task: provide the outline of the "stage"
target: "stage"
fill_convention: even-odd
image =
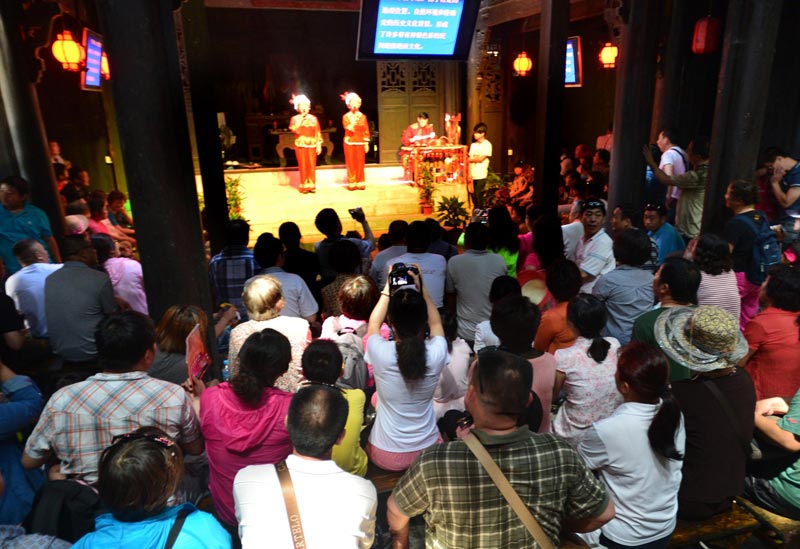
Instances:
[[[366,179],[366,190],[356,191],[347,190],[345,165],[318,166],[316,171],[317,189],[315,193],[303,194],[299,192],[299,173],[297,167],[225,170],[225,179],[240,177],[240,190],[243,195],[243,215],[251,225],[251,246],[262,232],[271,232],[277,236],[279,226],[286,221],[294,221],[300,228],[304,243],[312,243],[323,238],[314,225],[314,219],[318,211],[327,207],[335,209],[341,218],[344,232],[357,229],[363,235],[361,225],[353,220],[347,210],[361,206],[376,237],[380,234],[386,232],[391,221],[401,219],[408,221],[421,220],[428,216],[422,215],[416,187],[406,180],[403,167],[399,164],[367,164],[365,169]],[[438,185],[433,196],[434,204],[444,196],[456,196],[466,204],[467,192],[464,183],[446,182]],[[198,190],[203,190],[198,176]]]

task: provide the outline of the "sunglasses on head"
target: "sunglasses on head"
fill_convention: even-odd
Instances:
[[[154,442],[166,448],[170,448],[174,447],[176,443],[168,437],[153,434],[137,433],[128,433],[114,436],[112,439],[112,445],[119,443],[123,444],[144,439]]]

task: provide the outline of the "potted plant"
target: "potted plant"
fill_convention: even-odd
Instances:
[[[243,207],[243,203],[245,199],[245,195],[241,187],[241,180],[240,176],[235,177],[229,177],[225,179],[229,220],[241,219],[245,219],[242,214]]]
[[[469,218],[469,214],[464,203],[455,196],[442,197],[442,198],[437,204],[436,212],[438,220],[446,227],[457,228],[461,228]]]
[[[422,210],[422,214],[426,215],[430,215],[433,210],[432,196],[435,191],[434,178],[431,166],[427,163],[423,163],[420,169],[420,177],[418,183],[418,193]]]
[[[498,203],[497,192],[507,188],[507,185],[500,176],[490,169],[488,172],[487,179],[483,190],[484,208],[488,209],[494,206]]]

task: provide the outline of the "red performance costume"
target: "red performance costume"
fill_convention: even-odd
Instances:
[[[428,120],[427,116],[418,116],[418,122],[410,125],[406,129],[402,134],[401,141],[404,146],[411,146],[424,145],[432,139],[437,138],[432,124],[427,124]]]
[[[349,190],[365,190],[365,154],[369,147],[370,135],[370,130],[366,116],[359,111],[361,104],[361,99],[356,93],[346,92],[341,96],[351,111],[343,115],[342,123],[345,131],[344,144],[343,143]]]
[[[293,116],[290,121],[289,129],[295,133],[295,152],[300,173],[300,193],[315,192],[315,172],[317,156],[321,153],[321,145],[322,141],[321,130],[318,120],[314,115],[309,114],[310,108],[310,100],[304,95],[292,97],[295,108],[300,114]]]

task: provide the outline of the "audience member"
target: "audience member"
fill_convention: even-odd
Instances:
[[[669,388],[669,365],[663,353],[644,343],[634,343],[624,348],[619,358],[617,370],[617,387],[625,401],[611,416],[596,422],[590,427],[577,449],[590,468],[597,472],[611,494],[617,515],[601,528],[600,545],[610,549],[636,547],[667,548],[675,528],[682,462],[686,444],[686,431],[683,424],[680,408]]]
[[[595,152],[592,158],[592,171],[601,173],[607,181],[609,176],[611,155],[609,150],[602,148],[598,148]]]
[[[519,282],[514,278],[507,275],[501,275],[493,280],[489,293],[489,301],[493,307],[500,300],[506,297],[514,295],[519,296],[522,294]],[[496,347],[500,345],[500,340],[491,328],[490,319],[488,318],[476,324],[475,331],[475,338],[473,348],[476,353],[486,347]]]
[[[287,519],[283,476],[289,473],[293,493],[299,515],[305,547],[354,547],[367,548],[372,546],[377,508],[377,496],[375,487],[370,481],[343,471],[331,460],[332,448],[344,436],[349,404],[337,389],[320,385],[311,385],[300,389],[293,398],[288,410],[287,427],[294,450],[283,462],[273,465],[255,465],[244,468],[237,474],[233,489],[240,534],[244,547],[260,547],[269,539],[275,546],[290,547],[298,542],[297,531]]]
[[[102,501],[110,512],[96,517],[96,530],[80,539],[73,547],[80,549],[100,549],[110,547],[125,549],[158,549],[169,546],[171,537],[176,535],[171,542],[173,547],[202,547],[212,549],[228,549],[232,540],[212,515],[199,510],[190,503],[177,504],[176,498],[184,473],[184,461],[180,446],[161,429],[154,427],[143,427],[132,432],[115,436],[100,458],[97,488]]]
[[[678,137],[677,131],[672,128],[662,128],[659,132],[656,143],[662,153],[658,167],[667,175],[671,177],[682,175],[688,170],[688,158],[685,151],[681,147],[677,145]],[[674,223],[674,214],[676,204],[681,194],[681,189],[671,185],[667,190],[666,195],[666,199],[663,203],[672,211],[672,220]]]
[[[552,264],[547,270],[545,279],[548,290],[556,302],[556,306],[544,312],[534,343],[534,348],[540,351],[553,354],[556,350],[570,348],[575,343],[576,335],[567,320],[567,311],[569,302],[580,292],[582,282],[580,270],[574,262],[563,259]]]
[[[253,334],[271,328],[283,334],[289,341],[291,348],[291,361],[288,369],[275,383],[276,388],[289,392],[296,392],[301,378],[301,360],[303,352],[312,338],[308,322],[304,319],[279,315],[284,303],[281,282],[269,275],[258,275],[245,282],[242,298],[249,314],[250,320],[239,324],[231,330],[229,346],[229,367],[231,378],[238,369],[240,350],[247,339]]]
[[[433,396],[441,373],[447,360],[447,345],[440,317],[424,282],[424,277],[409,271],[408,276],[413,279],[417,290],[401,289],[389,293],[391,289],[387,283],[369,320],[367,349],[365,359],[373,368],[377,393],[376,416],[367,447],[367,453],[373,463],[386,470],[399,471],[406,469],[423,450],[441,441],[433,410]],[[379,333],[385,318],[394,332],[394,341],[384,340]],[[427,324],[429,337],[424,336]]]
[[[527,425],[517,427],[517,419],[533,398],[530,389],[532,383],[530,363],[516,355],[498,351],[487,351],[479,355],[464,401],[475,422],[471,433],[486,450],[506,477],[553,544],[558,545],[561,528],[582,532],[595,530],[614,516],[614,507],[601,482],[594,478],[575,451],[556,436],[548,434],[532,436]],[[387,518],[394,537],[394,547],[408,547],[409,517],[425,514],[426,542],[432,546],[454,549],[468,547],[529,547],[535,544],[527,529],[463,441],[455,441],[424,452],[401,478],[388,501]]]
[[[603,227],[606,215],[606,206],[601,200],[587,200],[584,205],[581,220],[583,227],[583,237],[578,240],[575,251],[575,262],[581,270],[583,284],[580,290],[585,293],[591,293],[597,278],[602,275],[611,271],[615,268],[615,261],[613,255],[613,242]]]
[[[114,436],[127,433],[132,427],[157,426],[176,440],[187,454],[197,455],[203,452],[203,441],[196,415],[184,390],[178,385],[150,378],[146,372],[155,357],[155,334],[151,319],[139,313],[130,311],[109,316],[98,325],[94,338],[102,371],[84,381],[63,387],[51,397],[26,444],[22,462],[27,469],[38,468],[53,458],[58,461],[57,477],[74,479],[92,483],[97,480],[98,463],[102,450],[111,444]]]
[[[15,273],[22,267],[13,253],[13,247],[18,241],[28,238],[33,238],[46,247],[50,257],[54,263],[61,263],[61,255],[51,229],[50,223],[44,211],[28,202],[30,194],[30,184],[20,176],[9,176],[0,181],[0,258],[9,274]]]
[[[5,293],[14,300],[15,308],[25,317],[25,326],[34,338],[47,338],[48,334],[45,310],[45,281],[48,276],[63,266],[59,264],[51,264],[46,251],[43,246],[38,240],[31,238],[26,238],[15,243],[12,250],[22,269],[8,277],[5,283]]]
[[[776,265],[770,269],[768,277],[761,289],[762,311],[749,322],[744,332],[749,348],[746,358],[742,362],[753,380],[757,398],[761,400],[774,395],[789,399],[800,389],[800,338],[798,333],[800,320],[800,271],[785,265]]]
[[[685,242],[673,225],[667,221],[667,210],[663,205],[650,203],[645,206],[643,217],[643,222],[648,235],[655,240],[658,248],[658,265],[663,264],[667,257],[676,252],[679,252],[685,249]]]
[[[348,404],[348,413],[343,436],[333,447],[331,459],[344,471],[363,477],[367,473],[368,458],[360,443],[366,399],[365,393],[361,389],[339,388]],[[302,359],[303,374],[307,382],[335,387],[339,379],[344,374],[343,361],[343,356],[337,344],[329,340],[320,339],[310,343],[304,352]]]
[[[90,242],[80,235],[71,235],[64,238],[63,247],[65,261],[62,268],[49,275],[45,281],[45,308],[50,344],[54,353],[67,363],[80,367],[94,368],[98,354],[95,338],[97,328],[105,316],[117,310],[112,284],[107,274],[98,271],[93,268],[97,265],[97,254]]]
[[[320,264],[320,269],[323,286],[327,285],[338,275],[332,264],[332,259],[335,255],[332,248],[335,242],[344,239],[342,235],[342,224],[336,211],[331,208],[325,208],[319,211],[315,219],[315,226],[325,237],[322,241],[316,242],[315,248]],[[354,219],[362,225],[365,235],[364,239],[352,238],[346,239],[352,242],[358,247],[359,257],[368,261],[375,244],[374,236],[363,212],[359,207],[352,215]]]
[[[697,293],[697,299],[698,305],[715,305],[728,311],[736,318],[740,318],[741,304],[736,277],[733,271],[733,262],[730,248],[728,242],[716,235],[709,233],[701,236],[697,239],[693,252],[693,259],[701,272],[701,281]]]
[[[379,291],[373,280],[365,275],[358,275],[347,280],[339,290],[338,299],[342,314],[338,316],[330,316],[325,319],[322,328],[321,339],[332,339],[343,331],[357,334],[361,337],[366,336],[367,322],[372,311],[377,303],[379,296]]]
[[[128,258],[120,257],[116,244],[108,234],[92,234],[91,239],[92,244],[96,251],[99,264],[110,278],[115,296],[125,302],[131,309],[144,314],[149,314],[143,279],[142,265],[137,261]]]
[[[471,362],[471,350],[468,344],[461,338],[457,336],[458,323],[455,313],[445,310],[442,314],[442,321],[446,339],[448,344],[448,360],[440,376],[434,395],[434,413],[438,423],[445,414],[452,410],[463,412],[464,408],[464,397],[468,383],[468,373]]]
[[[564,244],[564,252],[565,258],[573,262],[576,260],[575,253],[578,242],[583,239],[584,233],[584,227],[581,219],[585,204],[585,200],[576,200],[571,212],[568,213],[569,222],[561,227]]]
[[[323,287],[321,291],[322,299],[322,315],[326,318],[332,316],[337,316],[342,313],[338,298],[338,294],[343,285],[360,271],[362,259],[355,244],[349,239],[341,239],[330,245],[330,263],[332,271],[336,273],[336,277]]]
[[[291,446],[285,424],[285,418],[292,395],[276,387],[276,382],[289,368],[291,349],[287,337],[273,329],[267,328],[249,335],[239,353],[238,368],[232,374],[229,382],[206,388],[201,379],[192,379],[193,394],[199,399],[199,414],[209,466],[209,487],[219,519],[230,529],[234,529],[237,523],[234,507],[233,492],[234,478],[239,470],[249,465],[279,462],[291,453]]]
[[[683,258],[668,257],[656,273],[653,282],[654,295],[660,306],[640,316],[634,322],[631,341],[642,341],[656,347],[658,346],[655,329],[657,319],[671,308],[684,307],[694,307],[697,303],[697,292],[700,282],[701,276],[697,265]],[[674,381],[691,378],[691,372],[680,364],[670,358],[670,379]]]
[[[89,209],[89,230],[90,234],[106,234],[118,241],[126,241],[135,245],[136,240],[128,236],[118,228],[112,225],[108,219],[108,211],[106,194],[101,191],[96,191],[89,195],[87,202]]]
[[[772,147],[766,152],[765,163],[770,173],[770,183],[773,194],[783,210],[783,214],[780,220],[784,234],[783,244],[789,244],[798,239],[795,215],[800,213],[800,163],[795,159],[791,157],[784,151],[776,147]]]
[[[317,320],[318,305],[313,295],[307,285],[299,275],[287,272],[283,269],[284,263],[283,243],[270,233],[263,233],[258,238],[253,251],[255,260],[262,268],[259,274],[271,276],[280,281],[284,303],[281,315],[306,319],[310,324],[314,324]]]
[[[624,230],[631,229],[642,230],[642,216],[637,208],[630,204],[624,203],[614,208],[611,220],[611,226],[612,232],[615,236]],[[648,235],[650,242],[650,256],[643,265],[642,268],[653,273],[658,269],[659,261],[658,245],[653,237]]]
[[[614,240],[613,251],[617,267],[610,272],[599,277],[592,290],[592,294],[604,302],[608,313],[608,322],[603,329],[602,335],[615,338],[623,346],[629,343],[634,322],[638,317],[652,309],[654,301],[653,286],[653,274],[642,267],[650,256],[650,239],[644,232],[637,229],[627,229],[620,232]]]
[[[396,257],[406,253],[407,249],[406,244],[406,234],[408,227],[408,223],[403,220],[396,220],[391,222],[388,228],[388,236],[391,243],[390,247],[381,251],[374,257],[370,271],[370,275],[378,287],[382,287],[385,285],[388,272],[388,262]]]
[[[65,199],[67,203],[73,202],[77,200],[87,199],[89,194],[90,178],[88,171],[82,167],[73,165],[68,169],[69,181],[61,190],[60,193]]]
[[[61,155],[60,144],[56,140],[52,140],[48,142],[48,143],[51,160],[51,163],[65,165],[69,164],[69,161],[65,160]]]
[[[447,270],[447,262],[442,255],[427,252],[430,242],[430,231],[424,221],[413,221],[408,227],[406,235],[407,252],[392,259],[387,262],[388,272],[391,272],[392,266],[401,263],[407,266],[416,265],[419,269],[429,293],[437,309],[442,308],[444,304],[445,285]]]
[[[490,252],[495,253],[503,258],[506,266],[508,276],[516,277],[516,273],[519,249],[518,229],[511,219],[507,209],[503,206],[495,206],[488,211],[488,218],[489,238],[487,248]]]
[[[4,361],[10,363],[18,358],[13,352],[22,350],[26,343],[26,335],[23,317],[18,312],[12,299],[0,292],[0,362]]]
[[[225,237],[226,245],[220,252],[213,256],[208,266],[209,278],[212,294],[212,304],[216,307],[228,302],[233,305],[239,310],[243,320],[247,320],[247,312],[243,302],[242,295],[245,282],[251,278],[259,271],[260,267],[256,262],[252,251],[246,247],[249,241],[250,227],[246,221],[239,219],[228,221],[225,230]]]
[[[458,255],[458,250],[454,245],[442,239],[445,233],[438,221],[432,218],[426,218],[425,223],[429,226],[431,237],[431,242],[427,251],[430,253],[435,253],[443,256],[447,260],[456,255]]]
[[[507,274],[506,265],[502,257],[487,251],[489,236],[487,227],[481,223],[473,222],[468,225],[465,232],[465,253],[448,260],[446,288],[449,310],[456,309],[458,321],[458,335],[472,346],[475,339],[475,328],[480,319],[489,318],[491,311],[491,304],[488,297],[491,285],[496,277]]]
[[[543,207],[534,205],[527,208],[524,221],[527,232],[518,235],[519,243],[518,270],[522,268],[525,263],[528,255],[533,252],[533,242],[535,231],[535,223],[545,212]]]
[[[122,192],[118,190],[112,190],[107,194],[108,212],[108,219],[111,224],[127,236],[135,236],[135,231],[133,228],[133,222],[124,207],[128,197]]]
[[[564,240],[562,227],[558,219],[554,216],[548,214],[544,214],[539,217],[535,223],[533,230],[532,249],[525,260],[523,266],[524,270],[534,269],[537,270],[545,270],[552,264],[557,261],[565,258]]]
[[[298,226],[293,222],[285,222],[279,226],[279,238],[284,246],[284,261],[283,270],[301,276],[317,301],[321,304],[320,286],[318,280],[320,273],[319,259],[315,253],[304,249],[301,245],[302,236]]]
[[[567,318],[577,337],[572,347],[555,351],[556,371],[552,399],[557,400],[563,388],[565,400],[552,422],[552,431],[577,448],[592,423],[610,416],[623,400],[617,389],[614,378],[617,367],[618,341],[611,337],[600,337],[607,318],[606,308],[600,300],[591,295],[579,294],[568,303]]]
[[[693,372],[693,378],[672,383],[673,392],[683,412],[687,436],[682,482],[678,498],[678,517],[687,520],[703,520],[730,509],[733,498],[742,493],[744,486],[745,466],[750,453],[750,442],[753,430],[753,416],[756,400],[753,382],[744,370],[736,368],[736,364],[747,351],[746,342],[740,332],[737,317],[716,306],[700,306],[696,309],[672,308],[657,320],[656,336],[659,346],[668,356]]]

